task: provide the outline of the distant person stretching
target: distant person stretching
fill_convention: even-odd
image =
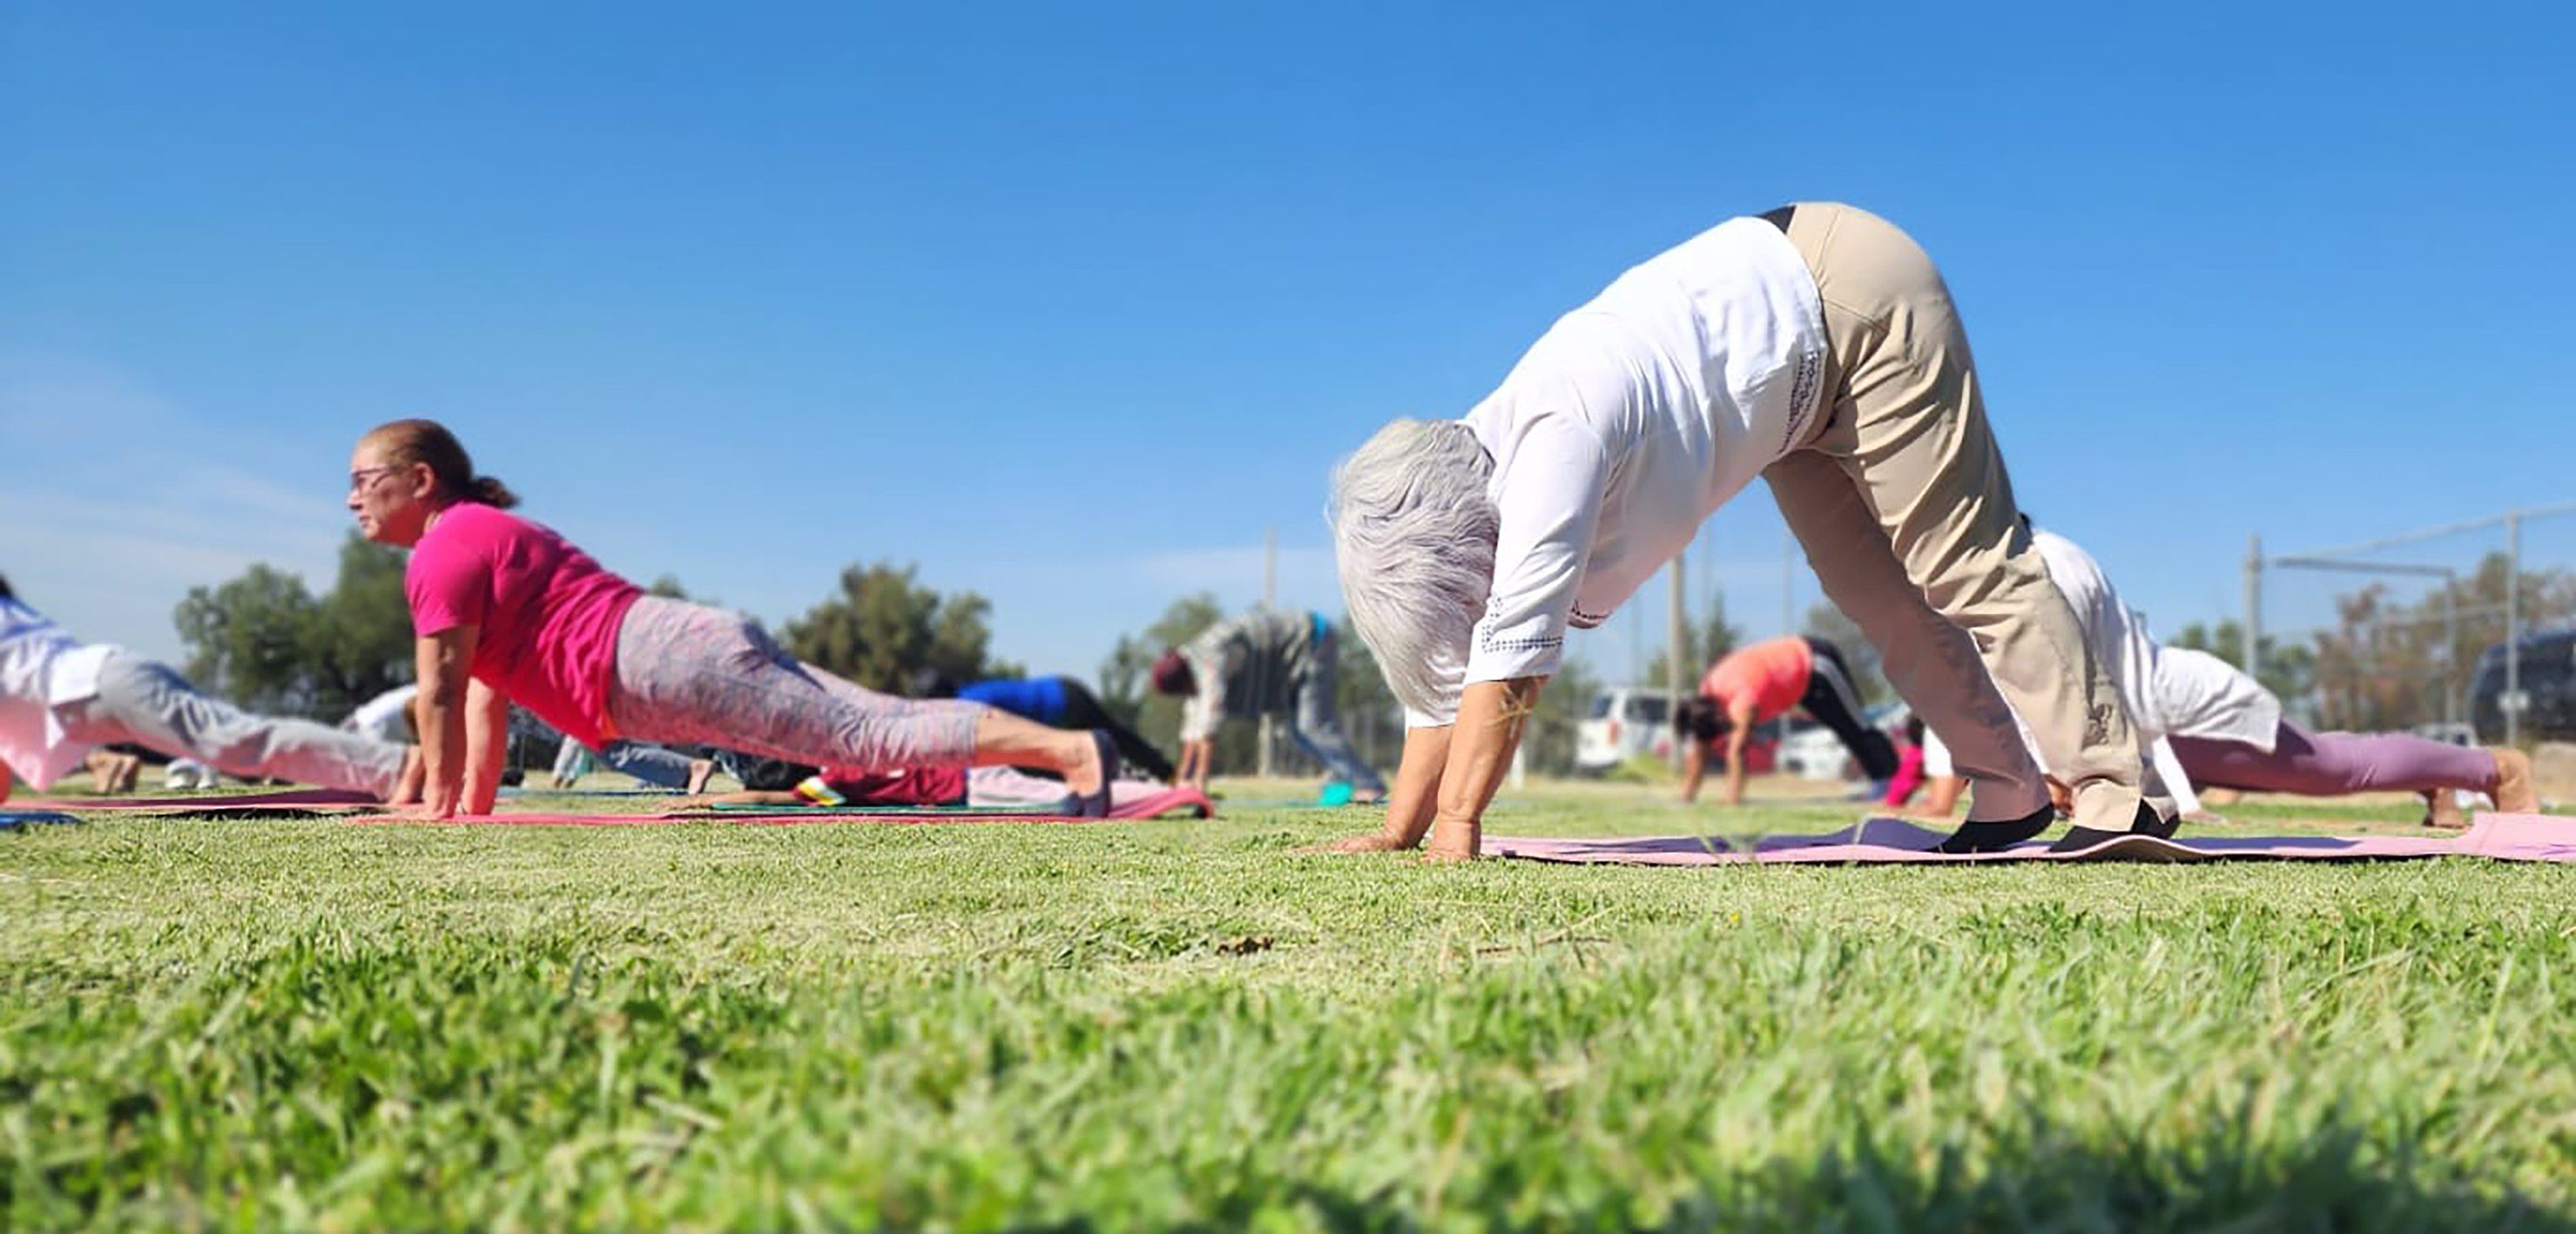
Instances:
[[[368,539],[413,550],[404,583],[415,630],[427,815],[491,812],[505,751],[508,707],[514,700],[576,741],[595,747],[617,740],[718,744],[811,764],[869,769],[994,764],[1034,765],[1060,771],[1084,816],[1105,814],[1114,749],[1105,734],[1057,731],[973,703],[906,700],[868,690],[793,659],[754,622],[716,609],[647,595],[548,529],[504,512],[517,498],[497,480],[476,474],[459,440],[435,421],[401,419],[369,431],[353,450],[347,503]]]
[[[1675,723],[1685,743],[1683,800],[1695,800],[1704,776],[1707,747],[1723,735],[1727,785],[1725,804],[1740,805],[1745,777],[1744,750],[1753,726],[1797,708],[1832,730],[1856,759],[1868,780],[1881,785],[1895,775],[1900,760],[1888,737],[1861,718],[1861,704],[1844,654],[1831,642],[1815,637],[1785,636],[1743,646],[1720,658],[1706,673],[1697,696],[1676,708]]]
[[[1147,778],[1166,783],[1173,782],[1176,770],[1170,759],[1144,737],[1110,713],[1094,693],[1079,680],[1065,676],[984,679],[958,686],[943,676],[928,673],[919,691],[927,697],[953,697],[994,707],[1050,727],[1072,729],[1098,729],[1110,735],[1125,766]]]
[[[0,579],[0,763],[41,791],[92,757],[96,747],[127,741],[180,758],[191,758],[243,779],[274,778],[368,793],[386,801],[400,796],[412,748],[301,720],[258,716],[198,691],[171,668],[112,645],[83,643],[17,599],[4,577]],[[130,789],[136,763],[130,757],[94,766],[104,792]]]
[[[1286,715],[1296,744],[1324,766],[1329,777],[1352,786],[1354,801],[1372,802],[1383,798],[1384,782],[1351,748],[1339,729],[1337,717],[1338,641],[1331,625],[1321,614],[1257,608],[1216,623],[1181,647],[1167,650],[1150,669],[1151,686],[1160,694],[1184,697],[1180,777],[1190,787],[1205,789],[1215,733],[1225,716]]]

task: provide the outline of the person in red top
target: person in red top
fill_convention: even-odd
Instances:
[[[517,500],[497,479],[476,475],[464,448],[446,428],[430,420],[398,420],[369,431],[353,450],[347,503],[368,539],[413,550],[404,584],[415,627],[425,814],[490,813],[505,751],[508,707],[514,701],[586,746],[618,739],[722,745],[804,763],[876,770],[1008,763],[1057,770],[1085,815],[1105,815],[1115,752],[1105,733],[1054,730],[973,703],[907,700],[869,690],[793,659],[748,619],[706,607],[646,595],[552,531],[506,512]]]
[[[1684,800],[1695,800],[1705,772],[1707,750],[1723,736],[1727,774],[1726,805],[1741,803],[1745,773],[1743,752],[1753,726],[1797,707],[1836,733],[1873,783],[1888,780],[1896,773],[1899,761],[1890,739],[1860,718],[1861,706],[1844,654],[1831,641],[1810,637],[1786,636],[1745,645],[1720,658],[1706,674],[1698,695],[1675,710],[1675,723],[1685,744]]]

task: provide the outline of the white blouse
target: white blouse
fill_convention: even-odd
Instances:
[[[58,709],[95,697],[101,665],[119,649],[109,644],[82,644],[54,622],[14,599],[0,600],[0,760],[40,791],[80,764],[90,747],[69,740]]]
[[[1778,228],[1761,219],[1736,217],[1628,271],[1590,302],[1561,318],[1534,344],[1496,390],[1463,418],[1494,461],[1489,491],[1501,518],[1492,587],[1469,644],[1431,666],[1447,680],[1439,708],[1406,712],[1412,728],[1452,724],[1464,684],[1552,674],[1562,663],[1565,630],[1597,626],[1688,543],[1704,519],[1804,438],[1818,412],[1828,342],[1814,276]]]

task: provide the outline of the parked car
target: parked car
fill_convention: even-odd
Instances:
[[[1810,780],[1836,780],[1854,777],[1857,771],[1848,749],[1835,732],[1802,716],[1790,725],[1778,748],[1778,769]],[[1877,704],[1864,710],[1862,721],[1888,734],[1892,742],[1899,739],[1912,710],[1901,702]]]
[[[1664,690],[1632,686],[1609,687],[1595,694],[1578,729],[1576,764],[1579,771],[1599,773],[1620,765],[1636,755],[1650,753],[1659,758],[1671,757],[1670,695]]]
[[[2519,731],[2525,739],[2576,740],[2576,629],[2527,633],[2518,642],[2517,684],[2528,701],[2520,716]],[[2470,720],[2481,741],[2499,743],[2504,740],[2505,645],[2500,643],[2486,649],[2477,662],[2470,686]]]
[[[1665,761],[1672,757],[1674,736],[1669,693],[1660,687],[1622,686],[1606,688],[1594,696],[1578,729],[1576,765],[1579,772],[1601,774],[1643,753]],[[1748,772],[1768,772],[1774,768],[1776,746],[1781,738],[1781,721],[1773,720],[1757,725],[1744,753]]]

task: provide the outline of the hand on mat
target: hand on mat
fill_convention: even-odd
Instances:
[[[1436,863],[1455,863],[1475,860],[1481,847],[1481,821],[1474,816],[1444,813],[1435,815],[1424,851],[1425,861]]]
[[[1399,838],[1380,833],[1370,833],[1301,847],[1293,851],[1303,854],[1338,853],[1369,853],[1402,851],[1411,847]]]

